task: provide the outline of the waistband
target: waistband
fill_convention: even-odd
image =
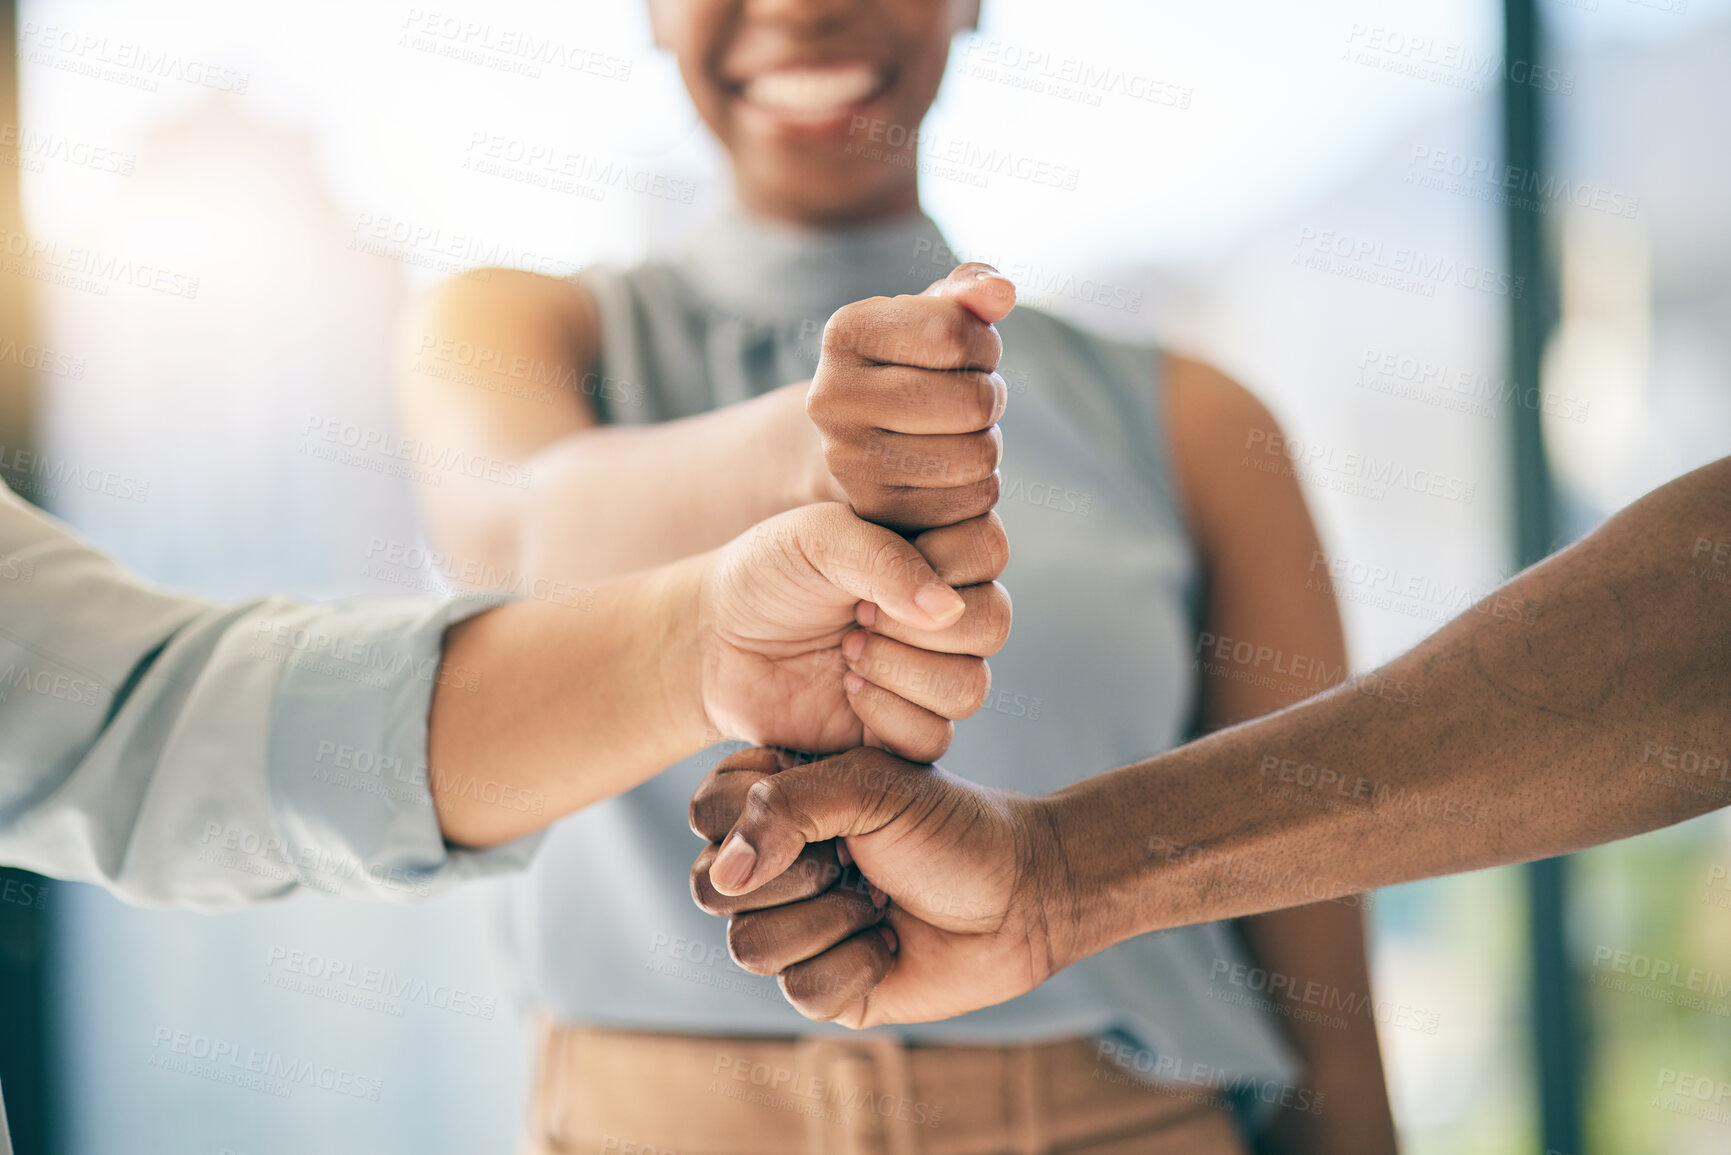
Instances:
[[[537,1029],[538,1066],[524,1155],[1051,1155],[1055,1154],[1242,1155],[1248,1149],[1221,1101],[1197,1089],[1169,1088],[1143,1081],[1108,1058],[1109,1048],[1092,1039],[999,1046],[910,1045],[882,1037],[786,1039],[624,1032],[542,1022]]]

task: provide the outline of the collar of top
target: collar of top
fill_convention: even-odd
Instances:
[[[775,326],[798,320],[824,321],[842,305],[873,296],[917,293],[943,277],[958,263],[935,224],[920,211],[891,221],[838,229],[817,229],[750,216],[736,206],[696,232],[679,265],[696,287],[717,307],[740,318]]]

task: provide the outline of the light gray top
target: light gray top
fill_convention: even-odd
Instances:
[[[480,854],[449,848],[439,832],[425,773],[427,717],[434,680],[479,674],[439,669],[444,628],[501,600],[465,597],[307,607],[273,597],[230,608],[153,589],[0,485],[0,863],[103,886],[130,902],[222,910],[279,898],[303,889],[394,901],[428,895],[466,878],[523,865],[539,839],[530,838]]]
[[[478,671],[439,670],[445,627],[504,599],[463,597],[307,608],[275,597],[229,608],[153,589],[0,485],[0,864],[101,885],[132,903],[226,910],[306,891],[401,901],[437,893],[464,879],[522,867],[540,840],[538,835],[481,853],[447,847],[432,808],[426,769],[427,718],[435,679],[478,678]],[[0,1155],[11,1151],[0,1106]]]
[[[1180,743],[1192,724],[1199,571],[1174,499],[1157,391],[1161,361],[1155,350],[1105,341],[1032,309],[1018,309],[1000,325],[1010,397],[1004,421],[1003,495],[999,507],[1013,550],[1005,581],[1017,614],[1009,644],[993,660],[993,697],[981,714],[960,724],[945,767],[978,781],[1040,794]],[[656,1030],[792,1035],[818,1030],[785,1005],[772,981],[745,975],[726,957],[724,924],[697,911],[687,893],[689,866],[699,846],[685,825],[686,801],[719,749],[678,765],[630,793],[574,816],[555,828],[529,872],[514,883],[512,929],[529,992],[543,1008],[560,1019]],[[852,233],[807,233],[731,215],[704,229],[678,261],[589,274],[602,325],[602,373],[613,381],[596,399],[607,421],[641,423],[693,415],[812,375],[824,322],[840,304],[874,295],[919,291],[957,263],[924,216]],[[1286,1080],[1295,1070],[1274,1019],[1210,992],[1210,969],[1245,958],[1235,932],[1222,924],[1138,938],[1077,964],[1026,997],[948,1022],[898,1029],[903,1036],[947,1041],[1035,1039],[1123,1030],[1166,1062],[1202,1063],[1226,1076]]]

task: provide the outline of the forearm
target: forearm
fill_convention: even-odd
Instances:
[[[1731,802],[1731,769],[1703,775],[1731,752],[1731,592],[1713,561],[1731,535],[1730,459],[1697,471],[1650,494],[1577,545],[1534,568],[1381,670],[1267,718],[1227,730],[1149,762],[1097,777],[1052,797],[1046,808],[1067,852],[1078,933],[1074,958],[1140,932],[1341,897],[1393,883],[1561,854],[1668,825]]]
[[[836,497],[823,466],[819,436],[804,412],[804,382],[734,406],[693,417],[653,425],[600,427],[566,437],[526,462],[534,479],[516,507],[518,562],[524,574],[570,582],[596,582],[718,547],[758,523],[783,511]]]
[[[714,740],[701,707],[697,607],[701,570],[707,559],[699,557],[602,587],[583,608],[532,601],[519,601],[473,618],[447,631],[444,667],[466,671],[461,686],[443,678],[435,691],[428,726],[428,778],[442,832],[451,843],[479,848],[509,841],[595,802],[627,790]]]

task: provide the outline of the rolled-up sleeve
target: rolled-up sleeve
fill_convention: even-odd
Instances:
[[[431,802],[426,726],[434,687],[471,693],[482,674],[440,662],[446,627],[499,602],[466,597],[308,607],[275,597],[229,608],[154,590],[0,487],[0,863],[104,885],[131,902],[223,909],[279,898],[303,889],[385,899],[423,898],[465,878],[522,866],[534,850],[538,835],[478,853],[445,844]],[[526,805],[487,782],[457,781],[450,788],[475,791],[500,805]]]

